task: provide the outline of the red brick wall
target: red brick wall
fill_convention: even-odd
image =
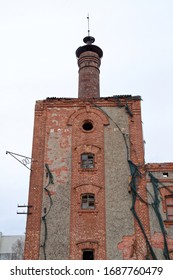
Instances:
[[[81,54],[78,60],[79,70],[79,82],[78,97],[81,98],[99,98],[100,96],[100,88],[99,77],[100,71],[99,69],[101,61],[97,53],[89,51],[88,51]]]
[[[108,125],[108,121],[106,117],[100,110],[91,108],[87,103],[86,107],[75,112],[71,117],[69,121],[69,125],[72,125],[72,170],[71,193],[71,205],[70,236],[70,259],[82,259],[82,249],[94,249],[94,255],[95,259],[106,259],[106,240],[105,217],[105,201],[104,178],[104,125]],[[95,194],[95,210],[85,210],[81,209],[81,193],[91,193]],[[81,153],[91,153],[95,154],[95,165],[93,169],[81,169]],[[82,129],[82,125],[85,120],[90,120],[93,124],[93,130],[89,131],[85,131]]]
[[[134,100],[130,105],[133,116],[129,116],[129,130],[130,136],[129,134],[130,142],[130,159],[138,168],[141,173],[141,178],[138,178],[137,187],[137,191],[143,200],[147,202],[146,179],[145,167],[144,156],[144,145],[142,128],[141,109],[141,100]],[[136,219],[134,217],[135,237],[135,259],[145,259],[147,254],[148,254],[147,250],[146,241],[139,225]],[[148,206],[137,197],[135,205],[135,209],[140,220],[144,228],[146,235],[150,241],[150,234],[149,217]]]
[[[28,204],[32,206],[27,221],[25,251],[25,259],[39,259],[43,195],[44,179],[44,166],[46,162],[52,167],[52,171],[56,177],[59,177],[58,169],[53,169],[54,164],[48,156],[48,152],[45,143],[47,135],[46,119],[47,117],[47,106],[50,107],[66,108],[69,117],[65,121],[68,133],[68,136],[71,132],[68,128],[72,129],[72,137],[71,150],[72,155],[71,162],[71,169],[67,172],[72,172],[71,183],[70,233],[70,259],[82,259],[82,249],[94,249],[96,259],[106,259],[105,199],[104,156],[104,125],[108,125],[109,121],[105,114],[100,110],[93,107],[93,100],[84,102],[79,99],[63,100],[57,99],[43,101],[37,102],[36,107],[34,128],[33,147],[32,157],[33,159],[31,176],[30,181],[29,200]],[[138,168],[142,175],[137,184],[137,191],[143,200],[147,201],[146,180],[146,169],[144,159],[144,153],[142,129],[141,116],[140,100],[134,98],[107,99],[102,99],[94,100],[96,106],[104,107],[125,106],[127,101],[133,116],[129,116],[129,133],[130,159]],[[123,241],[119,243],[118,248],[123,254],[123,259],[144,259],[148,253],[145,239],[141,230],[137,222],[134,217],[134,234],[121,237]],[[135,209],[144,227],[144,229],[151,244],[155,244],[153,235],[151,239],[149,219],[148,206],[137,198]],[[93,210],[81,210],[81,193],[94,193],[96,198],[96,208]],[[83,152],[95,154],[95,165],[94,169],[88,170],[83,170],[80,165],[81,161],[81,155]],[[82,129],[82,125],[85,120],[92,120],[94,129],[87,132]],[[56,122],[54,122],[54,128],[61,127],[61,123],[56,127]],[[56,187],[55,185],[52,194],[56,194]],[[148,170],[154,168],[152,165],[148,166]],[[66,145],[61,139],[62,145]]]
[[[160,206],[159,209],[163,224],[165,232],[165,236],[167,244],[170,259],[173,259],[173,230],[172,232],[173,225],[173,221],[169,219],[168,218],[166,212],[166,197],[171,195],[172,197],[173,193],[173,163],[169,162],[167,163],[150,163],[146,164],[146,171],[151,173],[157,180],[157,184],[158,190],[157,194],[160,202]],[[161,228],[158,222],[158,219],[155,212],[150,210],[151,236],[152,246],[158,250],[156,251],[160,251],[160,259],[164,259],[163,255],[164,245],[165,247],[165,242],[163,238],[163,233],[161,232]],[[152,193],[153,187],[151,183],[150,177],[147,174],[147,186],[151,193]],[[164,173],[168,174],[165,178]]]
[[[26,259],[39,260],[40,240],[41,222],[42,200],[43,185],[44,175],[44,144],[46,133],[45,129],[46,115],[43,109],[43,102],[37,102],[36,105],[35,117],[34,126],[33,147],[32,154],[32,169],[30,177],[30,183],[29,194],[28,205],[33,206],[29,210],[30,214],[27,218],[26,235],[24,258]]]

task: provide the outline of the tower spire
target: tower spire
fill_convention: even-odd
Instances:
[[[88,38],[90,35],[90,31],[89,18],[89,12],[87,17],[88,23]]]
[[[87,17],[88,27],[88,36],[86,36],[83,40],[87,45],[91,45],[93,42],[94,44],[95,38],[91,36],[90,35],[90,21],[89,12]]]
[[[91,36],[90,36],[89,15],[89,13],[87,17],[88,23],[88,36],[83,39],[83,40],[86,45],[79,47],[76,51],[76,55],[78,59],[79,73],[79,78],[78,97],[81,98],[99,98],[100,96],[100,87],[99,78],[101,59],[103,55],[103,51],[98,46],[94,45],[93,44],[95,40],[95,38]]]

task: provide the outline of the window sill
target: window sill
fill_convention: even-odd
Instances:
[[[82,210],[78,210],[78,212],[80,215],[84,213],[87,214],[85,213],[94,214],[98,214],[98,210],[92,209],[88,209],[84,210],[86,209],[80,209]]]
[[[97,172],[97,169],[95,168],[79,168],[78,171],[82,173],[83,172]]]

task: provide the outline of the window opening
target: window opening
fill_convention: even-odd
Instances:
[[[163,177],[166,178],[168,177],[168,172],[163,172]]]
[[[167,220],[169,221],[173,221],[173,195],[169,196],[167,196],[165,197],[166,201],[166,208]]]
[[[85,131],[91,131],[93,129],[93,125],[91,121],[85,121],[83,125],[84,126],[82,126]]]
[[[83,260],[94,260],[94,250],[83,250]]]
[[[81,208],[84,209],[95,209],[95,195],[93,194],[83,194],[81,197]]]
[[[82,154],[81,157],[82,162],[81,163],[81,167],[84,168],[94,168],[94,154]]]

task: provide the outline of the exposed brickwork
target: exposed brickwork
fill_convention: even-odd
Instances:
[[[148,175],[149,172],[156,178],[157,182],[158,190],[157,195],[158,193],[158,198],[160,202],[159,206],[159,210],[163,223],[168,248],[170,258],[173,259],[173,251],[172,247],[173,233],[173,221],[167,220],[166,209],[166,196],[173,194],[173,163],[148,163],[150,164],[146,164],[147,178],[147,189],[148,189],[150,193],[154,198],[154,192],[153,187],[151,183],[150,177]],[[154,211],[150,206],[149,208],[149,214],[150,228],[152,239],[152,244],[156,251],[159,259],[164,259],[163,251],[164,247],[163,237],[163,233],[161,233],[161,228],[157,217],[155,212]],[[149,194],[148,196],[148,200],[151,204],[151,197]],[[164,177],[164,173],[166,173],[168,177]]]
[[[70,259],[81,259],[82,254],[80,249],[90,249],[94,247],[95,258],[100,259],[106,259],[106,240],[105,217],[105,205],[104,162],[104,126],[109,124],[107,118],[100,110],[92,108],[88,105],[84,109],[80,109],[73,114],[69,120],[69,125],[72,125],[72,170],[71,193],[71,201],[70,244]],[[91,193],[95,194],[95,209],[91,210],[85,210],[81,209],[81,195],[86,193]],[[81,168],[81,153],[93,153],[95,156],[94,168],[86,169]],[[87,119],[93,122],[93,129],[90,131],[83,130],[82,125]]]
[[[159,222],[150,203],[155,194],[152,187],[148,173],[152,172],[159,180],[161,184],[157,191],[160,201],[159,210],[167,232],[166,237],[170,258],[173,258],[173,221],[166,221],[166,209],[165,198],[173,189],[173,163],[149,164],[145,165],[141,113],[141,98],[137,96],[114,96],[110,98],[100,98],[99,69],[103,52],[99,47],[92,45],[94,38],[89,36],[84,39],[86,45],[77,49],[76,53],[79,67],[79,82],[78,99],[70,99],[50,98],[36,103],[32,157],[32,170],[30,178],[29,199],[28,203],[31,207],[27,220],[25,250],[25,259],[82,259],[83,249],[94,250],[94,259],[141,259],[152,258],[146,242],[146,237],[158,258],[163,258],[163,233],[161,234]],[[95,209],[81,209],[81,194],[95,194]],[[131,178],[129,162],[136,166],[141,175],[136,178],[136,195],[129,185]],[[81,163],[81,154],[94,154],[94,165],[90,168],[84,168]],[[136,197],[134,208],[136,212],[136,218],[130,210],[135,195]],[[91,129],[84,129],[84,121],[90,122]],[[169,178],[163,176],[163,172],[169,172]],[[50,183],[49,177],[51,173],[54,181]],[[49,173],[45,167],[45,163],[49,168]],[[146,236],[142,232],[142,226]]]
[[[135,255],[136,250],[135,241],[135,237],[134,235],[132,236],[124,236],[122,239],[124,240],[118,244],[118,250],[121,250],[123,254],[123,259],[126,260],[131,260],[136,259],[136,253]]]
[[[146,171],[151,171],[159,176],[162,183],[167,185],[172,191],[172,163],[168,164],[156,164],[144,165],[144,157],[140,104],[139,98],[119,97],[119,99],[115,98],[102,98],[89,101],[82,101],[79,99],[50,99],[37,102],[36,107],[33,146],[33,158],[29,196],[29,203],[32,207],[30,211],[32,214],[28,216],[27,222],[25,252],[25,259],[35,259],[44,258],[42,248],[40,249],[44,239],[44,229],[41,225],[41,220],[43,215],[44,209],[49,207],[49,201],[48,196],[44,190],[47,183],[45,168],[45,162],[49,165],[55,181],[54,185],[49,186],[49,190],[54,204],[47,219],[48,232],[49,236],[47,240],[47,257],[50,259],[82,259],[82,250],[87,248],[95,250],[95,258],[101,259],[108,258],[106,246],[106,236],[109,236],[109,226],[106,227],[105,218],[109,206],[105,204],[105,188],[109,188],[110,184],[105,184],[104,173],[107,156],[105,153],[105,138],[104,134],[110,134],[112,120],[108,118],[109,114],[112,119],[115,114],[115,121],[117,121],[123,132],[129,134],[129,141],[126,141],[130,148],[129,158],[138,166],[142,176],[138,181],[138,186],[137,191],[144,200],[148,200],[146,189],[146,183],[149,179],[146,175]],[[135,219],[131,218],[135,221],[129,223],[127,235],[123,235],[119,240],[114,243],[115,250],[118,249],[124,259],[144,259],[148,254],[148,250],[145,239]],[[148,210],[148,206],[137,198],[135,209],[143,225],[149,240],[151,243],[151,225],[150,220],[155,221],[149,215]],[[94,193],[96,197],[96,209],[88,211],[81,210],[81,193]],[[81,159],[80,157],[83,152],[95,153],[95,166],[93,170],[82,170],[80,165]],[[127,162],[125,149],[122,156],[125,160],[120,170],[127,170],[123,177],[127,183],[124,190],[127,196],[128,204],[126,211],[133,217],[130,211],[131,204],[130,199],[131,194],[128,193],[128,181],[130,173]],[[165,196],[169,192],[162,186],[160,189],[162,212],[163,219],[165,216]],[[89,132],[83,131],[82,126],[85,119],[93,121],[94,127],[93,131]],[[117,119],[117,112],[122,111],[122,115],[127,116],[130,121],[126,125],[122,121]],[[173,236],[172,229],[172,224],[165,221],[165,225],[168,231],[169,237]],[[125,110],[125,106],[127,101],[133,116],[130,116]],[[163,178],[163,172],[169,171],[169,178]],[[119,218],[117,209],[115,207],[116,215],[115,220]],[[156,226],[156,233],[159,232],[158,226]],[[152,236],[154,233],[154,229],[152,225]],[[57,246],[59,250],[53,249]],[[63,244],[62,249],[59,243]],[[61,216],[56,214],[61,212]],[[111,110],[115,113],[112,115]],[[63,195],[65,190],[66,196]]]
[[[44,214],[44,208],[48,213],[46,220],[47,231],[46,242],[46,257],[49,259],[69,259],[69,239],[70,207],[70,192],[71,170],[71,128],[67,125],[67,121],[72,112],[74,111],[73,108],[67,108],[56,106],[55,107],[51,106],[47,102],[46,107],[47,116],[46,119],[46,129],[45,152],[45,163],[47,163],[54,179],[54,184],[49,184],[48,189],[51,195],[52,205],[49,197],[47,191],[43,191],[42,217]],[[42,222],[41,239],[41,244],[44,244],[45,236],[45,226]],[[40,259],[45,259],[43,247],[41,245],[40,253]],[[46,186],[49,180],[45,175],[44,186]],[[61,213],[61,215],[57,215],[57,213]]]
[[[153,236],[151,237],[151,241],[154,248],[157,248],[162,250],[163,252],[164,246],[164,241],[163,234],[158,232],[155,232]],[[170,258],[173,259],[173,238],[170,238],[168,235],[167,237],[167,242],[169,250]]]
[[[140,197],[145,201],[147,201],[146,180],[145,170],[144,157],[144,147],[142,130],[141,109],[141,105],[139,100],[137,100],[131,104],[131,110],[134,116],[130,117],[129,115],[129,128],[130,132],[129,136],[130,140],[130,158],[132,162],[136,165],[141,173],[141,178],[138,177],[137,187],[137,191]],[[148,249],[146,245],[146,241],[141,229],[136,219],[135,219],[134,223],[135,229],[136,251],[136,259],[145,259],[148,254]],[[137,197],[135,205],[135,210],[142,224],[149,241],[150,241],[150,230],[149,219],[148,206]]]
[[[30,177],[30,183],[29,194],[28,205],[32,206],[30,209],[30,214],[27,219],[26,236],[25,246],[24,259],[31,259],[35,260],[39,259],[40,236],[41,224],[42,197],[43,186],[44,170],[43,168],[44,164],[44,143],[46,134],[45,127],[45,121],[46,119],[45,112],[43,109],[43,102],[37,102],[36,105],[35,117],[34,130],[33,144],[32,159],[33,159],[31,169],[32,167],[32,171]]]
[[[99,77],[100,71],[99,69],[101,61],[97,53],[89,51],[88,51],[81,54],[78,60],[79,70],[79,82],[78,97],[87,99],[88,98],[94,98],[92,97],[99,98],[100,96],[100,90]]]

